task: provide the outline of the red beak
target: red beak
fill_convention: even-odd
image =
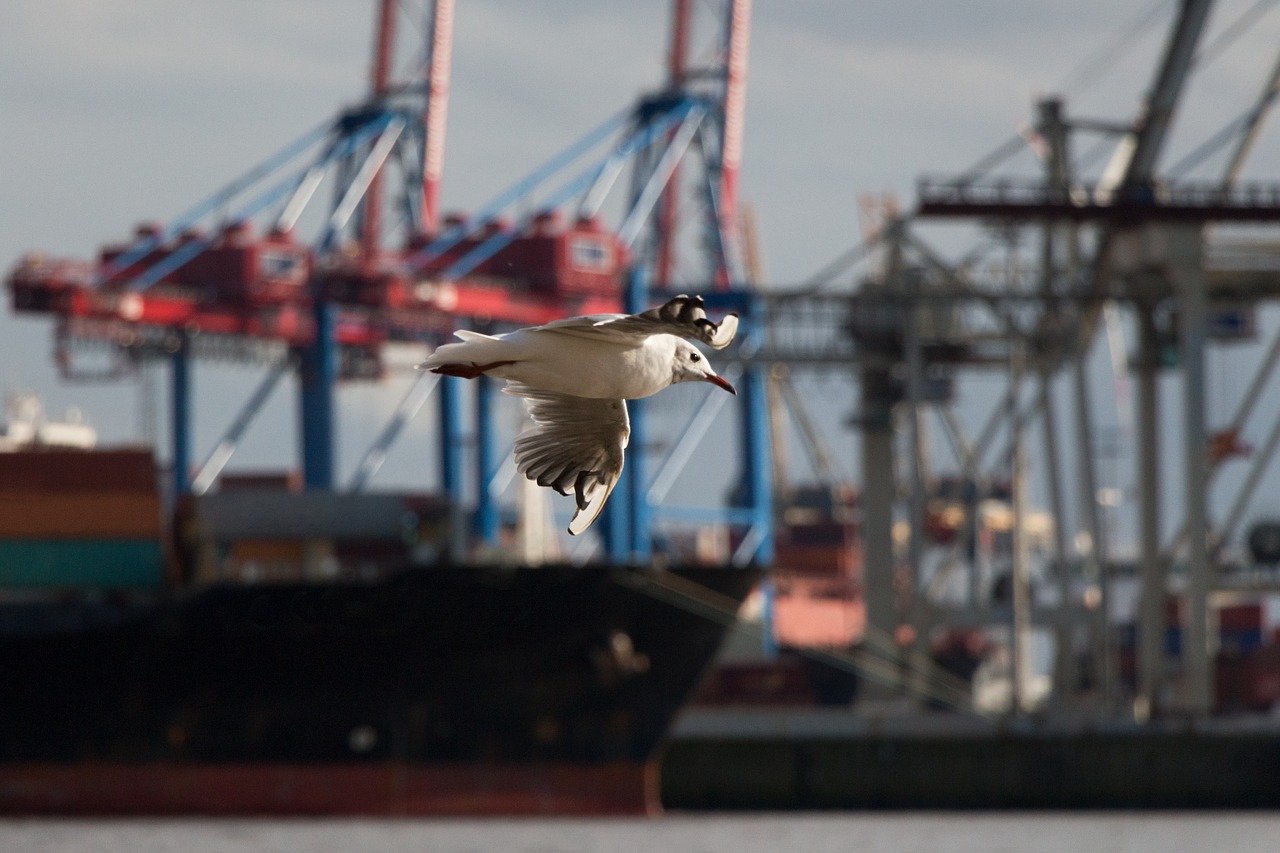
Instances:
[[[711,383],[736,396],[736,391],[732,384],[722,377],[717,375],[712,376],[707,376],[704,381]]]

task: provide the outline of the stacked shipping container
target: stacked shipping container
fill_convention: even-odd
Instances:
[[[0,587],[35,588],[93,587],[104,588],[160,586],[165,579],[165,554],[161,504],[154,461],[150,450],[91,450],[36,449],[0,454]]]

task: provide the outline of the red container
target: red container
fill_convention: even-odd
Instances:
[[[780,534],[779,538],[795,545],[814,546],[824,545],[829,546],[853,547],[856,539],[856,531],[853,525],[837,521],[823,521],[813,523],[795,524],[787,526],[784,532]]]
[[[1218,616],[1219,630],[1223,632],[1258,632],[1262,630],[1264,618],[1263,605],[1258,602],[1223,606],[1218,609]]]
[[[1263,647],[1247,658],[1245,670],[1246,677],[1244,694],[1247,704],[1258,710],[1269,710],[1280,701],[1280,650],[1275,647]]]
[[[304,485],[301,471],[296,470],[283,471],[232,472],[224,473],[220,479],[220,487],[221,491],[252,489],[262,489],[295,493],[302,492]]]
[[[815,701],[805,671],[799,663],[790,657],[781,657],[769,662],[725,664],[712,670],[695,697],[695,703],[709,705],[808,705]]]
[[[151,451],[143,449],[119,450],[39,450],[0,454],[0,495],[13,494],[80,492],[142,493],[153,494],[157,493],[157,473]]]
[[[859,555],[851,548],[837,545],[798,545],[790,544],[777,546],[775,561],[780,570],[802,576],[852,579],[860,573]]]
[[[1280,699],[1280,647],[1265,646],[1239,657],[1233,663],[1228,656],[1219,656],[1219,676],[1220,702],[1225,691],[1226,695],[1225,707],[1258,711],[1269,711]],[[1226,662],[1226,672],[1221,670]]]

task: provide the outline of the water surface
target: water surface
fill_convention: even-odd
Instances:
[[[331,820],[0,820],[0,852],[19,853],[238,853],[245,851],[331,853],[612,853],[758,853],[852,851],[863,853],[1276,853],[1280,850],[1280,813],[924,813],[674,814],[655,819]]]

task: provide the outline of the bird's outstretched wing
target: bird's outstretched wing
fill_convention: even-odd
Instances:
[[[551,393],[509,381],[504,392],[523,398],[534,426],[517,437],[515,444],[515,459],[518,471],[541,486],[548,486],[575,498],[577,510],[568,528],[570,534],[577,535],[586,530],[598,516],[623,470],[624,452],[629,440],[629,418],[624,400],[594,399]]]
[[[724,349],[733,339],[739,326],[737,313],[730,313],[718,324],[707,318],[704,300],[699,296],[679,295],[660,306],[637,314],[627,315],[597,315],[571,318],[551,323],[540,328],[568,334],[589,335],[604,333],[612,336],[627,335],[642,337],[665,333],[703,342],[715,349]]]

